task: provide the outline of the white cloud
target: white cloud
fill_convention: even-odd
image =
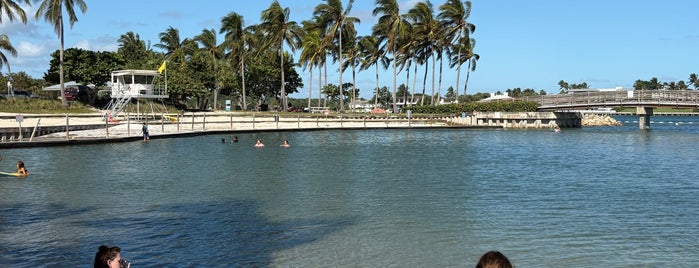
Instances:
[[[43,44],[36,44],[25,41],[21,41],[16,47],[19,56],[24,57],[33,57],[44,56],[48,54],[47,52],[48,50],[45,43]]]
[[[91,39],[87,39],[76,42],[72,47],[79,48],[87,50],[96,51],[111,51],[115,52],[118,48],[117,38],[110,36],[102,36],[97,38]]]

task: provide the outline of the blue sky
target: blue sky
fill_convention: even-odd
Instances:
[[[541,0],[472,0],[473,6],[470,22],[476,25],[476,51],[481,57],[469,81],[468,93],[504,91],[509,88],[530,88],[558,93],[557,81],[564,80],[569,83],[587,82],[592,88],[632,87],[635,80],[656,77],[663,82],[687,80],[691,73],[699,73],[699,30],[696,13],[699,8],[699,2],[682,0],[651,1],[639,0],[569,0],[563,1]],[[149,0],[87,1],[88,9],[85,14],[78,14],[78,21],[73,28],[66,27],[65,43],[67,48],[76,47],[93,50],[116,50],[118,36],[132,30],[152,45],[159,42],[158,35],[170,26],[179,29],[182,38],[197,36],[206,28],[220,29],[220,18],[233,11],[242,14],[247,25],[258,23],[261,11],[269,7],[271,0],[243,1],[204,0]],[[5,18],[0,26],[0,32],[8,35],[19,53],[18,57],[9,59],[13,72],[23,71],[36,78],[42,77],[48,68],[49,54],[59,48],[58,38],[49,24],[32,19],[36,9],[27,6],[26,11],[31,18],[27,24],[11,23]],[[376,20],[371,13],[375,6],[373,0],[356,0],[350,14],[362,20],[358,28],[360,36],[369,34]],[[313,9],[320,1],[279,0],[281,6],[290,8],[292,20],[299,22],[311,18]],[[357,84],[361,97],[370,98],[375,84],[373,70],[358,73]],[[306,86],[291,97],[306,97],[308,93],[308,73],[298,68]],[[455,83],[455,71],[445,71],[442,90]],[[381,73],[381,84],[392,88],[391,69]],[[328,81],[337,85],[337,66],[329,68]],[[417,0],[399,1],[402,12],[407,12]],[[345,71],[342,82],[351,82],[351,71]],[[424,69],[419,71],[417,89],[421,90],[421,80]],[[398,83],[405,83],[405,73],[400,73]],[[437,7],[446,1],[437,0],[432,2]],[[465,78],[465,65],[462,69],[462,85]],[[318,90],[316,80],[313,91]]]

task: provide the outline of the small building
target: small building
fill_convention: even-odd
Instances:
[[[165,98],[169,98],[167,91],[166,85],[154,85],[155,80],[160,74],[154,70],[119,70],[111,72],[111,98],[116,99],[125,97],[136,98],[148,98],[152,99]]]
[[[111,100],[106,110],[105,116],[110,117],[117,117],[120,112],[130,103],[132,99],[164,99],[169,98],[167,90],[167,80],[161,85],[156,85],[155,82],[160,73],[155,70],[118,70],[111,73]]]

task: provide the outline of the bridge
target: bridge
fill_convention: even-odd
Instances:
[[[539,103],[538,111],[554,111],[563,112],[567,111],[600,108],[625,107],[636,107],[636,114],[639,115],[639,127],[642,129],[650,128],[650,116],[653,115],[653,109],[658,107],[687,108],[699,109],[699,90],[637,90],[633,91],[621,90],[616,91],[591,91],[578,93],[547,95],[529,97],[525,97],[520,100],[531,101]]]

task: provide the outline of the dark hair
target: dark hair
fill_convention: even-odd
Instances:
[[[513,267],[509,260],[501,253],[497,251],[490,251],[481,256],[480,261],[476,264],[476,268],[511,268]]]
[[[115,246],[111,247],[110,247],[103,245],[99,247],[98,251],[95,256],[94,264],[94,268],[109,268],[108,261],[115,259],[118,253],[119,255],[120,251],[120,248]]]

